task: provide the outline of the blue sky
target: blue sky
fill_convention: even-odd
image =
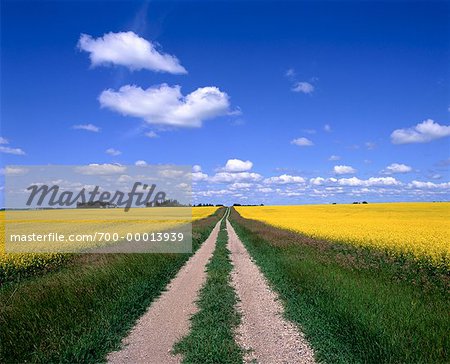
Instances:
[[[276,1],[186,2],[2,1],[1,24],[1,52],[2,82],[0,151],[3,165],[68,164],[144,164],[171,163],[194,166],[195,202],[290,204],[369,201],[449,200],[450,72],[450,4],[446,2],[316,2]]]

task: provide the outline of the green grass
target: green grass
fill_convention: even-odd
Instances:
[[[108,352],[119,348],[121,340],[139,317],[143,314],[148,306],[161,292],[191,254],[85,254],[77,257],[67,266],[58,271],[19,282],[12,282],[0,288],[0,363],[11,363],[36,362],[43,363],[96,363],[104,361]],[[193,245],[194,251],[206,239],[215,224],[223,213],[224,208],[213,216],[193,223]]]
[[[417,271],[415,264],[405,261],[403,267],[394,269],[387,264],[366,265],[372,258],[357,259],[361,252],[347,247],[345,252],[321,241],[316,241],[294,233],[272,227],[257,221],[244,219],[234,211],[231,215],[233,226],[249,251],[285,304],[287,317],[300,325],[315,350],[317,359],[324,362],[335,363],[450,363],[450,342],[448,331],[450,324],[450,303],[448,292],[449,276],[440,273],[430,280],[428,271]],[[425,291],[423,284],[415,284],[407,273],[410,268],[417,276],[417,281],[427,282]],[[377,262],[382,255],[365,249],[364,254],[374,254]],[[398,276],[399,271],[403,273],[403,278]]]
[[[234,329],[239,323],[240,318],[235,309],[237,298],[235,291],[230,285],[230,274],[232,267],[227,246],[228,239],[224,219],[222,222],[214,254],[207,266],[207,280],[199,295],[199,299],[197,303],[199,310],[191,319],[191,332],[175,345],[174,352],[183,355],[183,363],[197,363],[201,364],[214,363],[243,363],[242,349],[234,341]]]

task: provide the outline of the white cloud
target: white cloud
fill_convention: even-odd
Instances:
[[[160,72],[166,72],[174,74],[187,74],[186,70],[175,56],[159,52],[153,43],[139,36],[131,31],[128,32],[108,33],[103,36],[96,39],[89,35],[85,34],[81,34],[78,44],[79,49],[88,52],[92,66],[107,65],[117,65],[124,66],[133,71],[144,69]]]
[[[244,189],[247,190],[254,185],[251,183],[241,182],[237,182],[230,185],[229,188],[233,190],[240,190]]]
[[[312,93],[314,91],[314,87],[311,83],[307,82],[296,82],[293,87],[292,90],[292,91],[297,92],[308,94]]]
[[[127,175],[121,175],[117,180],[118,183],[127,183],[133,180],[133,178],[131,176]]]
[[[366,180],[362,180],[356,177],[349,178],[342,178],[337,181],[339,185],[346,186],[363,186],[367,187],[372,186],[396,186],[401,185],[401,182],[392,177],[372,177]]]
[[[286,77],[292,77],[296,76],[296,74],[295,69],[291,68],[287,70],[285,74]]]
[[[437,184],[432,182],[425,182],[413,180],[412,182],[408,184],[408,187],[412,188],[425,189],[438,189],[443,188],[445,189],[450,188],[450,182],[440,183]]]
[[[221,183],[235,182],[246,181],[257,181],[262,179],[262,176],[260,174],[252,172],[237,172],[233,173],[229,172],[218,172],[210,179],[212,182]]]
[[[264,183],[271,184],[287,184],[304,183],[305,181],[304,177],[299,176],[295,176],[284,174],[283,175],[267,178],[264,181]]]
[[[325,178],[321,177],[314,177],[316,178],[311,178],[310,180],[310,184],[313,185],[317,186],[321,185],[326,181]]]
[[[247,160],[248,161],[243,161],[239,159],[229,159],[226,164],[223,170],[227,172],[243,172],[248,171],[253,167],[253,163],[251,161]]]
[[[310,140],[304,137],[299,137],[301,138],[297,138],[291,141],[291,144],[294,144],[298,146],[311,146],[315,144]]]
[[[396,144],[419,143],[424,143],[429,142],[433,140],[445,137],[450,136],[450,125],[440,125],[429,118],[413,127],[404,129],[398,129],[393,131],[391,135],[391,139],[392,143]]]
[[[332,130],[330,125],[329,124],[325,124],[324,127],[324,131],[327,132],[331,132]]]
[[[76,124],[78,125],[73,125],[72,128],[76,130],[84,130],[92,132],[100,132],[101,129],[99,127],[92,124]]]
[[[139,160],[135,162],[135,165],[138,166],[146,166],[147,164],[147,162],[143,160]]]
[[[152,131],[150,131],[144,134],[149,138],[158,138],[159,136],[156,132]]]
[[[5,144],[9,144],[9,142],[6,138],[2,137],[0,137],[0,153],[10,154],[15,155],[25,155],[26,153],[20,148],[15,148],[4,146]]]
[[[197,196],[206,197],[217,196],[221,196],[231,194],[234,192],[226,189],[222,189],[220,190],[207,190],[199,191],[194,194]]]
[[[328,160],[331,161],[336,161],[341,159],[341,157],[336,155],[331,155]]]
[[[105,153],[110,155],[113,156],[117,156],[122,154],[122,152],[113,148],[110,148],[106,150]]]
[[[208,175],[200,171],[195,172],[195,171],[191,173],[192,177],[192,180],[195,181],[204,181],[208,180]]]
[[[199,165],[195,165],[192,167],[192,171],[195,172],[201,172],[202,170],[201,166]]]
[[[28,171],[27,169],[19,167],[13,167],[7,166],[4,168],[0,169],[0,174],[5,175],[11,176],[20,175],[26,174]]]
[[[404,164],[392,163],[391,165],[387,166],[384,172],[389,174],[392,173],[407,173],[412,171],[412,167],[409,166]]]
[[[261,187],[263,188],[258,188],[257,191],[263,193],[268,193],[273,192],[273,189],[269,187]]]
[[[126,171],[126,166],[124,166],[116,164],[90,164],[86,166],[76,167],[76,171],[79,173],[87,175],[107,175],[119,173],[122,173]]]
[[[147,123],[183,127],[200,127],[204,120],[227,114],[229,109],[229,98],[227,94],[221,91],[216,87],[207,87],[199,88],[186,96],[181,95],[181,86],[170,87],[166,84],[162,84],[158,86],[151,87],[145,90],[139,87],[131,85],[127,85],[122,87],[117,91],[110,89],[104,91],[100,94],[99,99],[101,105],[124,115],[136,117],[144,119]]]
[[[356,169],[353,168],[353,167],[345,165],[335,165],[333,169],[336,174],[352,174],[356,173]]]
[[[0,153],[10,154],[15,155],[25,155],[26,153],[20,148],[13,148],[4,146],[0,146]]]
[[[368,141],[370,142],[366,142],[365,145],[368,150],[372,150],[376,148],[376,143],[372,142]]]
[[[202,169],[200,165],[194,165],[192,168],[192,180],[195,181],[205,181],[208,179],[208,175],[202,172]]]

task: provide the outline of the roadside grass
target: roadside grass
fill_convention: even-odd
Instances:
[[[223,218],[214,254],[207,266],[207,280],[199,295],[199,299],[197,303],[199,310],[191,319],[191,332],[174,346],[174,354],[183,354],[183,363],[197,363],[201,364],[214,363],[243,363],[243,350],[237,345],[234,339],[234,330],[239,323],[240,318],[235,308],[237,296],[230,284],[230,274],[233,268],[230,258],[230,252],[227,248],[228,238],[226,228],[226,220]]]
[[[269,281],[285,304],[287,318],[299,324],[314,349],[317,360],[332,363],[450,363],[450,337],[447,332],[450,325],[449,275],[440,270],[436,272],[426,268],[420,269],[406,257],[391,260],[387,255],[383,264],[383,254],[375,250],[337,247],[332,243],[312,239],[296,233],[276,228],[258,221],[244,219],[233,209],[231,213],[231,221],[237,233]]]
[[[36,362],[41,363],[96,363],[105,361],[106,355],[111,351],[119,348],[122,339],[155,298],[160,294],[167,284],[175,275],[191,254],[87,254],[76,256],[69,265],[55,272],[27,279],[21,282],[11,282],[0,288],[0,363]],[[195,251],[208,236],[217,222],[226,210],[221,208],[213,216],[193,222],[193,250]]]

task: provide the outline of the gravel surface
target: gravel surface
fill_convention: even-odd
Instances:
[[[247,351],[245,358],[245,363],[265,363],[269,364],[284,363],[314,363],[314,353],[301,332],[293,323],[283,318],[283,307],[276,294],[270,288],[267,282],[238,237],[230,223],[227,220],[227,229],[229,238],[228,247],[231,252],[231,257],[234,268],[232,274],[232,282],[240,301],[237,308],[242,316],[241,321],[236,333],[236,339],[239,345]]]
[[[110,353],[107,359],[109,363],[159,364],[181,363],[181,356],[172,356],[171,352],[174,344],[188,333],[190,325],[189,318],[198,311],[195,303],[199,291],[204,284],[206,279],[205,267],[214,251],[220,225],[219,221],[208,238],[199,249],[181,269],[158,299],[151,304],[148,310],[137,322],[135,326],[123,341],[124,347],[119,351]]]

